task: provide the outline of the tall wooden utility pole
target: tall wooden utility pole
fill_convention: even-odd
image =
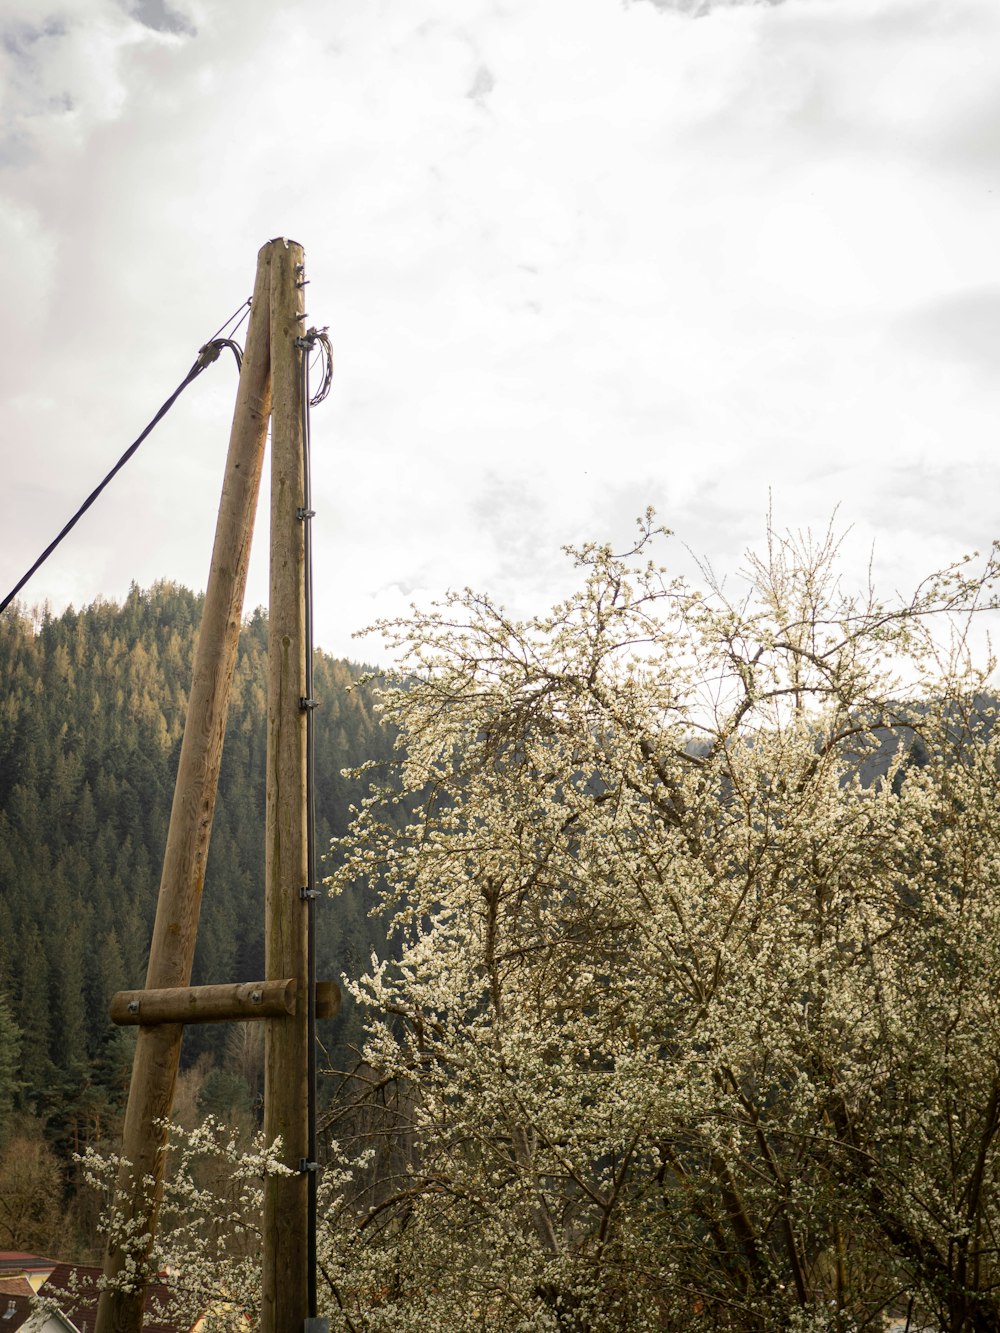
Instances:
[[[307,923],[306,712],[313,702],[305,699],[305,583],[303,422],[305,409],[299,340],[303,334],[303,249],[290,241],[274,250],[270,317],[273,394],[271,460],[271,555],[269,596],[267,770],[265,866],[266,912],[266,978],[296,977],[303,998],[307,987]],[[308,1164],[308,1042],[306,1004],[299,1004],[294,1018],[266,1025],[264,1133],[269,1143],[280,1133],[284,1143],[283,1162],[297,1172],[293,1177],[268,1176],[264,1191],[264,1259],[261,1333],[300,1331],[308,1314],[307,1249]]]
[[[308,1023],[307,906],[310,893],[306,809],[306,676],[304,506],[303,250],[297,243],[278,238],[260,250],[251,313],[168,835],[145,991],[120,993],[111,1005],[115,1021],[140,1024],[126,1119],[116,1210],[132,1234],[147,1238],[136,1246],[110,1241],[104,1269],[112,1284],[100,1297],[95,1333],[141,1333],[145,1287],[141,1276],[123,1291],[121,1279],[129,1270],[143,1272],[153,1243],[162,1188],[167,1132],[185,1022],[266,1020],[265,1128],[269,1141],[280,1135],[292,1177],[269,1178],[266,1185],[262,1333],[294,1333],[326,1322],[308,1319],[308,1174],[316,1165],[308,1161]],[[269,416],[273,416],[266,853],[266,981],[242,986],[190,987],[195,941]],[[321,1018],[337,1012],[337,988],[324,984],[315,1011]]]

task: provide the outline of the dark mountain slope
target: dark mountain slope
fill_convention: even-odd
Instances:
[[[162,582],[145,592],[134,587],[123,605],[100,602],[56,617],[9,612],[0,618],[0,988],[22,1033],[19,1102],[48,1120],[52,1136],[73,1147],[99,1136],[109,1114],[116,1114],[128,1075],[129,1037],[111,1028],[107,1016],[108,997],[119,987],[142,986],[202,600],[184,588]],[[263,876],[266,664],[266,615],[258,610],[244,626],[234,683],[199,933],[194,982],[245,980],[263,976]],[[317,652],[315,666],[318,848],[344,829],[349,805],[361,796],[340,769],[389,753],[391,739],[374,719],[366,688],[351,691],[362,669]],[[319,975],[335,979],[382,947],[367,918],[367,903],[346,896],[334,903],[320,900]],[[188,1031],[185,1061],[207,1050],[221,1061],[226,1030],[215,1026]],[[332,1049],[349,1039],[352,1020],[348,1010],[323,1038]]]

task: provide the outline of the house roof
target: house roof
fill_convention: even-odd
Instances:
[[[57,1295],[59,1306],[69,1317],[80,1333],[95,1333],[98,1296],[97,1283],[103,1272],[100,1267],[60,1263],[55,1265],[40,1291],[43,1296],[70,1291],[71,1285],[75,1287],[77,1295]],[[162,1311],[168,1296],[168,1288],[164,1282],[151,1282],[147,1288],[144,1308],[143,1333],[189,1333],[189,1326],[176,1324],[165,1319]],[[0,1317],[0,1333],[6,1332]]]
[[[26,1281],[32,1293],[36,1291],[56,1265],[56,1261],[25,1252],[3,1251],[0,1255],[0,1283],[17,1282]],[[0,1288],[4,1294],[24,1294],[21,1287],[9,1288],[5,1285]],[[4,1332],[0,1325],[0,1333]]]
[[[0,1332],[5,1333],[10,1333],[21,1328],[32,1312],[31,1297],[27,1295],[4,1294],[0,1299]]]
[[[36,1273],[53,1269],[57,1261],[26,1252],[10,1251],[0,1251],[0,1276],[22,1273]]]
[[[32,1296],[21,1295],[5,1296],[0,1297],[0,1333],[13,1333],[27,1326],[33,1315],[37,1317]],[[56,1323],[68,1332],[72,1333],[73,1326],[65,1316],[58,1314],[54,1317]],[[53,1325],[51,1316],[45,1322],[45,1327],[51,1329]],[[32,1322],[31,1327],[36,1330],[40,1327],[37,1322]]]
[[[34,1289],[26,1277],[22,1275],[4,1277],[0,1275],[0,1296],[12,1296],[17,1295],[31,1297],[34,1293]]]

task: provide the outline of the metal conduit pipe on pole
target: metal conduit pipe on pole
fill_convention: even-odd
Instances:
[[[318,1148],[317,1121],[317,1030],[316,907],[318,898],[315,796],[315,707],[313,672],[314,639],[313,620],[312,499],[311,474],[311,436],[309,374],[309,355],[315,336],[313,331],[299,342],[302,348],[301,369],[303,484],[303,503],[299,513],[303,529],[304,557],[306,769],[307,881],[303,892],[307,914],[307,1070],[308,1092],[307,1117],[307,1154],[309,1161],[307,1180],[307,1305],[310,1318],[315,1319],[317,1314]]]

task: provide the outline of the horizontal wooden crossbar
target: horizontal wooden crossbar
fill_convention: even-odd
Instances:
[[[249,1021],[295,1016],[297,1006],[297,988],[295,979],[143,990],[120,991],[113,995],[110,1007],[110,1017],[116,1025],[151,1026],[174,1023],[199,1023]],[[340,1010],[340,990],[335,982],[318,982],[316,988],[316,1013],[318,1018],[333,1018]]]

